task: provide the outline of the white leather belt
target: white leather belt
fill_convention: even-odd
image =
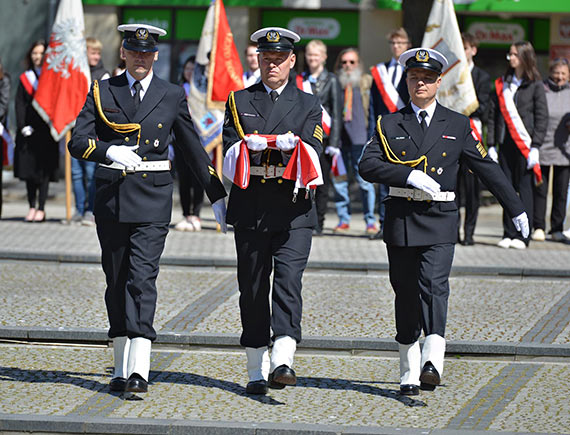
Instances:
[[[128,173],[140,172],[161,171],[169,171],[171,168],[171,164],[170,160],[162,160],[158,161],[142,161],[135,167],[127,167],[121,164],[114,162],[108,165],[104,164],[99,165],[107,168],[119,170],[124,171]]]
[[[285,167],[279,167],[271,165],[267,166],[250,166],[250,175],[258,176],[262,176],[267,179],[273,178],[277,178],[282,177],[285,171]]]
[[[403,188],[389,186],[389,196],[409,198],[415,201],[425,201],[430,200],[444,202],[449,202],[455,200],[455,192],[440,192],[434,195],[431,194],[419,189]]]

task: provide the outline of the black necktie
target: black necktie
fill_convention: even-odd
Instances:
[[[139,81],[135,81],[133,85],[135,92],[133,96],[133,100],[135,109],[135,113],[138,109],[140,105],[141,100],[140,96],[140,92],[142,88],[142,86]]]
[[[422,119],[420,125],[424,133],[427,131],[428,127],[427,123],[426,122],[427,112],[424,110],[423,110],[419,112],[419,115],[421,118]]]
[[[392,77],[391,80],[393,85],[395,86],[396,84],[396,78],[398,65],[394,65],[392,73]]]
[[[279,95],[279,93],[277,91],[273,90],[270,92],[270,96],[273,103],[278,99]]]

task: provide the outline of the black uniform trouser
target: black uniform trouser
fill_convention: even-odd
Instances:
[[[270,327],[273,331],[273,337],[287,335],[300,342],[301,335],[302,297],[301,299],[302,276],[306,266],[311,246],[312,228],[300,228],[274,232],[266,232],[235,228],[235,239],[238,262],[238,279],[240,294],[239,304],[243,330],[240,341],[242,346],[257,348],[268,345],[270,341]],[[269,302],[270,276],[273,269],[273,282],[271,312]]]
[[[204,199],[204,189],[191,169],[186,162],[182,153],[175,148],[175,163],[179,186],[179,192],[182,211],[184,216],[194,215],[199,217]]]
[[[471,172],[467,166],[461,162],[458,173],[458,196],[457,201],[458,209],[459,211],[463,198],[465,203],[464,235],[465,239],[471,239],[473,236],[476,224],[480,202],[480,189],[478,176]],[[460,219],[460,213],[458,213],[458,219]]]
[[[102,251],[102,264],[107,284],[105,299],[110,325],[108,334],[110,338],[125,336],[130,338],[143,337],[153,341],[157,338],[153,325],[157,297],[156,280],[159,270],[159,260],[163,250],[168,229],[168,223],[122,223],[109,219],[102,219],[96,218],[97,232]]]
[[[328,155],[323,152],[319,158],[322,171],[324,185],[317,186],[315,196],[315,201],[317,216],[318,228],[323,229],[326,211],[329,198],[330,187],[332,183],[330,175],[332,160],[331,156]]]
[[[453,259],[455,246],[451,243],[426,246],[408,247],[387,246],[390,282],[395,293],[396,341],[401,344],[411,344],[418,340],[423,329],[425,336],[436,333],[444,338],[449,294],[449,276]]]
[[[527,162],[515,144],[509,137],[500,148],[499,153],[499,164],[506,176],[511,182],[515,190],[519,195],[525,209],[529,222],[531,226],[533,222],[533,194],[534,175],[532,171],[527,169]],[[503,227],[504,231],[503,236],[504,238],[524,240],[528,246],[530,238],[523,239],[522,235],[516,229],[512,222],[512,218],[503,210]]]
[[[553,183],[551,221],[551,233],[563,231],[563,226],[566,215],[566,208],[568,188],[570,177],[570,166],[553,166]],[[550,166],[541,166],[543,180],[542,184],[534,187],[534,228],[546,229],[545,221],[547,198],[550,173]]]

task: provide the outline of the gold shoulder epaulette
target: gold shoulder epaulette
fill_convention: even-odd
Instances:
[[[377,124],[376,126],[384,151],[389,162],[396,164],[400,164],[415,168],[417,166],[423,161],[424,165],[423,172],[426,173],[427,167],[427,156],[423,155],[417,159],[413,160],[403,161],[392,151],[386,138],[382,132],[381,125],[381,120],[382,116],[380,115],[377,120]]]
[[[95,105],[97,109],[99,115],[102,121],[108,126],[115,131],[122,134],[130,133],[138,131],[137,144],[138,145],[140,140],[141,132],[141,125],[137,123],[120,124],[109,121],[104,114],[101,104],[100,98],[99,85],[96,79],[93,84],[93,93]]]

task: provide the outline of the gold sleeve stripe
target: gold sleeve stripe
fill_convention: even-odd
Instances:
[[[91,154],[96,148],[96,144],[95,140],[90,138],[89,140],[88,138],[88,148],[87,148],[82,156],[83,159],[88,159]]]
[[[218,173],[217,172],[212,166],[208,166],[208,170],[210,174],[210,175],[214,176],[219,179]]]
[[[96,107],[100,117],[103,122],[109,127],[113,130],[117,132],[122,134],[131,133],[138,131],[137,144],[138,145],[140,140],[141,132],[141,125],[137,123],[120,124],[109,121],[104,114],[102,108],[100,98],[99,86],[97,79],[93,83],[93,95]]]
[[[487,156],[487,152],[480,142],[475,146],[480,153],[483,158],[485,158]]]
[[[316,138],[321,142],[323,141],[323,131],[320,125],[316,125],[315,128],[313,135]]]
[[[400,164],[405,165],[411,167],[417,167],[423,160],[424,164],[423,172],[426,173],[428,163],[427,160],[427,156],[423,155],[417,159],[413,160],[405,161],[400,160],[396,154],[392,151],[386,138],[382,133],[381,124],[381,120],[382,116],[378,116],[377,123],[376,127],[387,158],[389,162],[396,164]]]

